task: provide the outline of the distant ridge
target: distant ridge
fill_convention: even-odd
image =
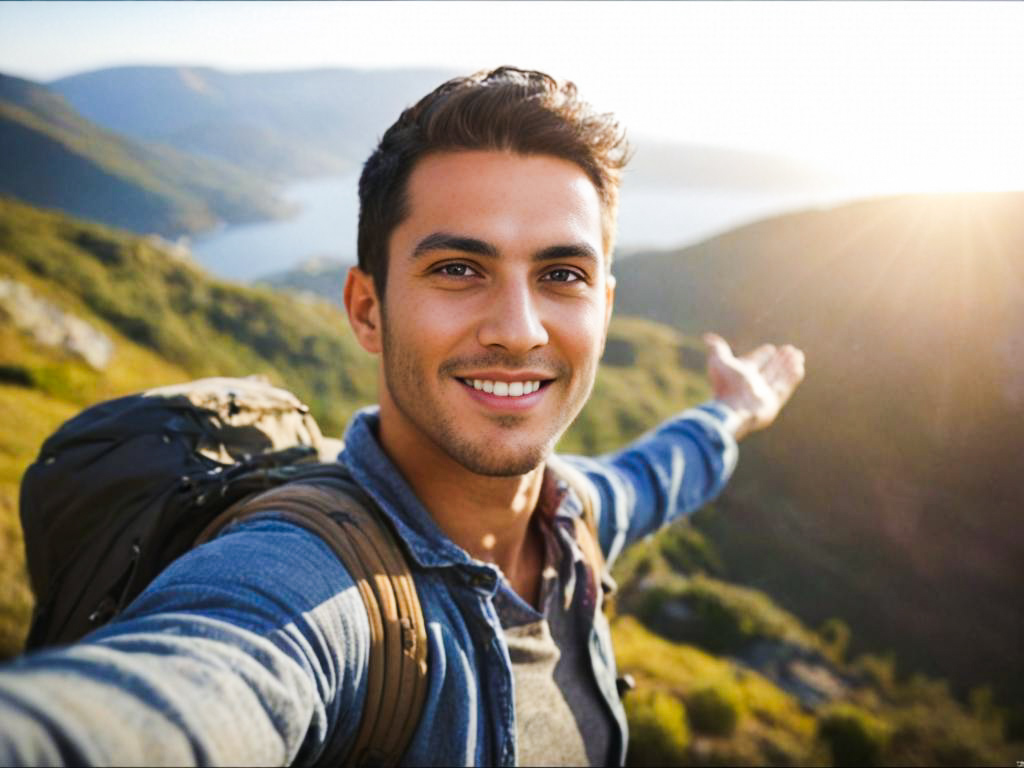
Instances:
[[[86,117],[113,131],[142,140],[159,141],[177,149],[219,159],[282,180],[346,173],[362,164],[380,135],[406,107],[446,80],[470,72],[438,69],[401,69],[385,70],[321,69],[274,72],[230,73],[207,67],[132,66],[104,69],[67,77],[48,83]],[[834,182],[817,169],[792,160],[762,153],[676,143],[634,137],[637,151],[626,172],[626,185],[756,190],[821,188]]]
[[[0,155],[0,193],[37,205],[52,208],[142,233],[152,232],[171,237],[209,229],[221,222],[234,223],[283,215],[288,210],[263,181],[223,163],[191,157],[165,146],[149,145],[118,136],[80,116],[61,96],[33,82],[0,74],[0,141],[5,149]]]
[[[364,160],[377,137],[405,107],[458,72],[431,69],[371,70],[325,69],[253,73],[230,73],[204,67],[134,67],[104,69],[63,78],[48,84],[85,116],[110,130],[141,140],[159,141],[180,150],[230,162],[237,166],[282,180],[343,173]]]

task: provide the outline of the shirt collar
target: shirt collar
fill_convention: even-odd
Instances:
[[[440,567],[456,565],[480,565],[442,532],[401,474],[380,446],[377,437],[379,426],[379,406],[371,406],[356,412],[344,436],[345,447],[339,457],[362,488],[378,505],[391,522],[414,560],[423,567]]]

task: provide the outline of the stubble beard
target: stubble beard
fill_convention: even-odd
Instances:
[[[498,477],[521,476],[535,469],[549,456],[558,440],[572,422],[587,399],[593,386],[596,363],[585,373],[586,389],[580,397],[565,399],[553,421],[550,433],[535,442],[521,445],[513,452],[504,451],[492,441],[476,440],[462,430],[440,404],[417,396],[417,382],[430,375],[412,350],[396,344],[386,331],[386,322],[382,338],[382,354],[386,386],[392,401],[405,418],[455,462],[475,474]],[[508,369],[540,367],[555,374],[556,380],[551,386],[568,386],[571,379],[569,365],[548,361],[538,366],[536,361],[514,361],[505,355],[491,354],[468,359],[451,359],[442,364],[435,375],[439,383],[451,382],[455,371],[477,368],[500,367]],[[527,422],[529,417],[518,414],[497,414],[490,417],[490,422],[510,434]]]

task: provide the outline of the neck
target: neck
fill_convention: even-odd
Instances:
[[[442,531],[473,558],[499,567],[514,590],[530,604],[536,605],[543,559],[542,542],[532,521],[540,496],[544,472],[544,463],[524,475],[501,477],[480,475],[466,469],[424,436],[412,440],[407,432],[396,434],[390,427],[392,420],[387,418],[382,405],[379,437],[382,448],[396,466]]]

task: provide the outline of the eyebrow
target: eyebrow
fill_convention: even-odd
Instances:
[[[457,251],[496,258],[500,255],[497,248],[491,244],[479,239],[442,232],[435,232],[420,240],[413,251],[411,258],[416,259],[432,251],[443,250]]]
[[[536,261],[545,261],[567,259],[582,258],[600,265],[601,259],[598,253],[587,243],[582,242],[570,244],[551,246],[536,253],[532,258]]]
[[[435,232],[419,240],[410,257],[415,260],[430,252],[440,250],[455,251],[492,258],[500,258],[500,251],[492,244],[481,239],[444,232]],[[533,255],[533,261],[547,261],[576,258],[583,258],[599,264],[601,260],[599,254],[586,242],[550,246],[539,251]]]

